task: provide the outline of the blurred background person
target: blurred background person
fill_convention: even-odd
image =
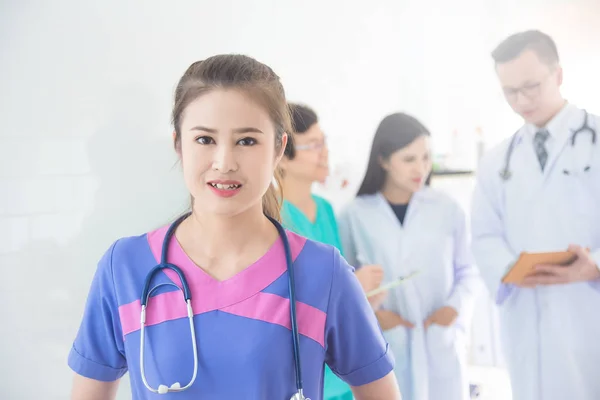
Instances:
[[[600,399],[600,383],[596,369],[600,355],[600,320],[596,317],[600,302],[600,145],[596,137],[600,118],[568,101],[562,96],[563,73],[556,44],[550,36],[538,30],[528,30],[511,35],[499,43],[492,53],[496,73],[508,104],[525,122],[517,132],[487,153],[481,161],[472,203],[473,252],[486,284],[500,311],[502,346],[507,362],[514,400]],[[555,252],[569,249],[575,257],[570,265],[539,265],[535,273],[516,285],[504,284],[500,281],[522,252]]]
[[[329,202],[322,197],[312,193],[312,187],[315,182],[323,183],[329,174],[328,151],[325,135],[320,127],[317,114],[310,108],[304,105],[289,103],[294,130],[293,141],[289,141],[281,162],[282,188],[284,198],[282,208],[282,220],[285,227],[310,239],[334,246],[343,254],[338,227],[333,208]],[[335,400],[351,400],[353,396],[349,386],[326,367],[325,378],[324,399]],[[370,265],[358,270],[356,274],[365,292],[377,289],[383,278],[383,269],[377,265]],[[385,297],[385,292],[368,299],[374,307],[378,307]]]
[[[389,292],[382,306],[376,314],[396,360],[395,371],[404,400],[465,400],[470,398],[468,380],[466,374],[466,340],[471,321],[473,301],[480,286],[479,278],[470,256],[465,213],[451,197],[428,186],[432,167],[429,131],[417,120],[408,114],[396,113],[383,118],[375,134],[365,176],[356,198],[345,207],[339,218],[342,245],[349,263],[359,268],[363,264],[375,263],[383,266],[385,283],[416,274]]]

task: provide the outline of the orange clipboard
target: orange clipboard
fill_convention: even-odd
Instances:
[[[518,284],[522,282],[525,277],[534,274],[534,266],[541,264],[568,265],[577,259],[577,255],[575,253],[568,251],[561,251],[559,252],[552,252],[534,253],[522,252],[517,261],[504,276],[502,279],[502,283],[509,284]]]

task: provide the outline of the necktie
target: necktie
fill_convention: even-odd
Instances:
[[[542,170],[543,171],[547,161],[548,157],[548,153],[545,146],[545,142],[549,137],[549,132],[546,130],[541,130],[535,133],[534,140],[534,145],[536,154]]]

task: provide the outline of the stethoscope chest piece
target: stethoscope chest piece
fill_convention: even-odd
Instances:
[[[141,305],[140,326],[140,372],[142,380],[147,389],[153,393],[162,394],[174,392],[181,392],[191,387],[195,382],[198,372],[198,353],[194,320],[194,312],[192,308],[191,291],[183,271],[175,265],[168,262],[167,252],[177,226],[191,214],[187,213],[175,221],[168,229],[163,240],[160,263],[150,270],[146,277],[140,301]],[[174,286],[183,292],[190,327],[193,355],[194,359],[193,372],[190,382],[183,388],[178,381],[170,386],[160,384],[156,390],[150,386],[146,379],[144,359],[145,340],[146,312],[150,297],[155,290],[164,285]],[[296,392],[289,400],[311,400],[303,395],[302,373],[300,355],[300,348],[296,310],[295,287],[292,253],[285,229],[279,222],[269,216],[268,218],[276,228],[283,243],[288,276],[291,330],[292,330],[293,355],[296,379]],[[172,282],[158,284],[152,288],[150,287],[154,276],[165,269],[169,269],[175,272],[180,279],[181,287]]]
[[[300,390],[293,395],[290,400],[310,400],[310,398],[307,398],[303,395],[302,390]]]
[[[510,170],[505,169],[501,171],[500,172],[499,174],[502,180],[507,181],[511,178],[512,174]]]

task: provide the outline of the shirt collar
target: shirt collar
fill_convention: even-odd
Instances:
[[[576,112],[578,110],[576,106],[568,102],[566,102],[559,112],[542,128],[528,122],[525,126],[525,132],[528,138],[533,140],[535,133],[545,128],[548,131],[550,140],[551,138],[558,139],[565,135],[570,135],[570,130],[569,132],[571,118]]]

